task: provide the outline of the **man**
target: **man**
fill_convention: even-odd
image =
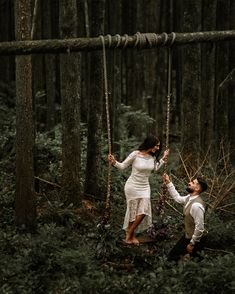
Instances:
[[[190,193],[186,196],[180,196],[176,190],[168,175],[164,173],[163,180],[167,187],[168,191],[170,195],[175,201],[184,205],[183,211],[184,215],[185,233],[170,252],[167,260],[173,260],[177,261],[183,256],[188,254],[192,257],[199,257],[198,253],[202,250],[205,244],[206,236],[207,232],[204,227],[204,222],[205,206],[204,202],[199,195],[207,189],[207,184],[199,178],[195,178],[190,181],[186,190]]]

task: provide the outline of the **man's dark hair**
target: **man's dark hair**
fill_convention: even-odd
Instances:
[[[201,192],[202,192],[206,191],[208,186],[207,187],[207,183],[202,179],[203,178],[197,177],[197,180],[201,188]]]

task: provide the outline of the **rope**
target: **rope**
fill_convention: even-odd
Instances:
[[[172,95],[171,90],[172,84],[171,86],[172,80],[172,51],[171,46],[168,50],[168,66],[167,85],[167,102],[166,121],[166,141],[165,148],[168,149],[169,147],[169,141],[170,123],[170,115],[171,97]],[[164,207],[165,203],[167,200],[167,190],[166,185],[163,185],[162,189],[162,193],[160,197],[159,202],[158,208],[160,215],[163,215],[164,213]],[[164,165],[164,173],[167,173],[168,166],[168,162],[166,161]],[[173,34],[172,43],[173,45],[174,40],[174,36]]]
[[[171,94],[172,96],[171,90],[171,86],[172,68],[172,51],[170,47],[168,50],[168,69],[167,86],[167,104],[166,121],[166,149],[170,148],[169,147],[169,134],[170,116],[170,112]]]
[[[146,44],[148,44],[150,48],[154,47],[155,46],[156,47],[160,39],[163,39],[161,46],[164,46],[168,44],[169,42],[169,47],[171,47],[175,41],[176,35],[174,32],[171,33],[172,37],[168,37],[171,35],[169,35],[165,32],[164,32],[160,35],[155,34],[157,33],[143,33],[137,32],[135,35],[136,38],[134,46],[135,47],[140,49],[145,48]],[[124,48],[127,46],[128,40],[126,39],[125,40],[125,43],[123,47]],[[119,47],[120,45],[120,43],[118,43],[115,48]],[[128,35],[124,35],[125,38]]]
[[[105,100],[106,118],[107,125],[108,141],[108,150],[110,155],[112,153],[111,138],[110,118],[109,109],[109,101],[108,94],[109,96],[108,90],[107,71],[106,58],[105,41],[103,36],[100,36],[102,42],[103,56],[103,65],[104,85]],[[106,225],[110,217],[110,200],[111,180],[111,164],[109,161],[108,169],[107,188],[107,193],[106,197],[105,210],[102,221],[102,224]],[[109,39],[109,46],[110,44],[110,37]]]

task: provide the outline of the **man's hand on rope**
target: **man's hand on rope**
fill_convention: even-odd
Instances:
[[[115,165],[116,161],[113,155],[111,154],[109,154],[108,157],[108,159],[112,165]]]
[[[164,151],[162,159],[166,162],[167,162],[170,151],[170,149],[168,148]]]

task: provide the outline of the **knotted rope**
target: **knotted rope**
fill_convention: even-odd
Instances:
[[[100,36],[102,42],[103,62],[103,66],[104,86],[105,101],[106,119],[107,124],[108,144],[108,151],[110,155],[112,153],[111,136],[110,118],[109,109],[109,101],[108,84],[107,73],[106,54],[104,37]],[[105,205],[105,210],[102,219],[102,225],[106,225],[108,221],[110,218],[110,209],[111,211],[110,205],[110,201],[111,181],[111,164],[109,161],[108,167],[107,188],[106,200]],[[110,47],[111,39],[111,35],[107,35],[110,36],[109,41],[109,45]]]
[[[168,149],[169,147],[169,142],[170,122],[170,111],[172,92],[171,90],[172,86],[172,51],[171,46],[168,50],[168,66],[167,85],[167,101],[166,120],[166,140],[165,149]],[[160,215],[164,214],[164,206],[167,199],[167,189],[166,185],[163,185],[162,190],[159,201],[158,208]],[[168,166],[168,162],[166,161],[164,165],[164,173],[167,173]],[[174,36],[173,36],[171,45],[173,44],[174,40]]]

